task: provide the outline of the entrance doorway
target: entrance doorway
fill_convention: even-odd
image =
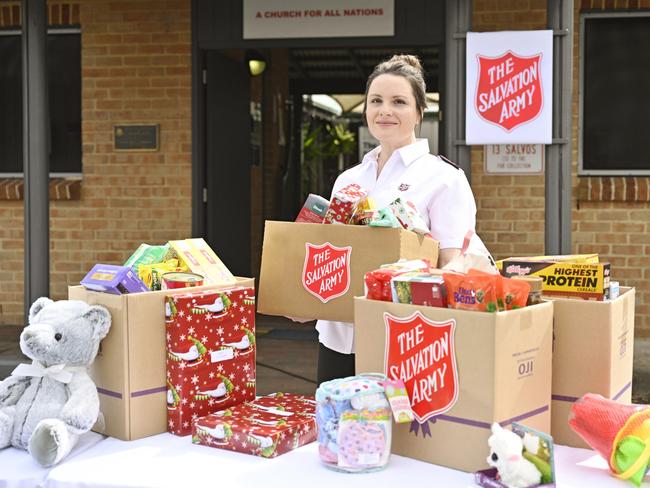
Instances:
[[[258,277],[264,220],[294,220],[307,195],[313,192],[329,199],[333,182],[342,171],[360,162],[362,155],[376,145],[362,119],[363,97],[366,81],[375,65],[397,53],[415,54],[419,57],[425,72],[429,105],[419,137],[428,137],[431,151],[437,154],[440,126],[441,45],[421,46],[345,48],[283,48],[260,50],[267,58],[268,70],[260,76],[251,77],[246,69],[246,50],[208,51],[206,55],[207,76],[205,109],[206,117],[206,238],[235,274]]]

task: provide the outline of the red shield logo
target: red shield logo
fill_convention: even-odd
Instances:
[[[476,111],[481,118],[510,132],[519,126],[533,120],[541,113],[543,105],[543,96],[541,80],[541,64],[542,54],[526,57],[518,56],[510,50],[501,56],[494,58],[478,55],[478,80],[474,103]]]
[[[387,313],[383,314],[386,329],[385,365],[386,375],[391,379],[401,379],[405,384],[416,420],[420,425],[433,416],[442,414],[452,408],[458,397],[458,375],[455,356],[454,335],[456,323],[454,319],[443,322],[436,322],[429,320],[418,311],[406,318],[395,317]]]
[[[302,277],[303,285],[308,292],[316,297],[324,303],[343,295],[348,291],[350,283],[350,258],[352,249],[350,246],[339,248],[327,242],[320,245],[306,243],[306,251]]]

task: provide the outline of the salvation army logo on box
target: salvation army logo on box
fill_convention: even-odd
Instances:
[[[305,259],[302,276],[302,282],[305,289],[324,303],[343,295],[348,291],[350,284],[350,268],[351,246],[337,247],[328,242],[320,245],[306,243]]]
[[[484,120],[509,132],[520,126],[537,118],[542,111],[543,103],[543,93],[541,81],[541,53],[531,56],[519,56],[510,50],[498,57],[490,57],[477,55],[478,67],[478,80],[474,102],[477,113]]]
[[[383,314],[386,328],[385,365],[386,375],[391,379],[401,379],[405,384],[414,414],[418,423],[422,424],[432,417],[450,410],[458,399],[458,374],[455,355],[454,335],[456,323],[453,319],[443,322],[433,322],[417,311],[406,319],[393,316],[387,312]]]

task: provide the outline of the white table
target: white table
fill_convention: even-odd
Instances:
[[[164,434],[129,442],[108,438],[96,442],[96,434],[87,434],[91,437],[61,464],[48,471],[38,467],[26,452],[10,448],[0,452],[0,487],[20,487],[71,488],[75,487],[126,488],[209,486],[230,487],[271,487],[338,488],[349,485],[355,488],[398,488],[415,481],[424,482],[431,487],[474,487],[473,478],[470,474],[394,455],[386,469],[375,473],[352,475],[331,471],[320,464],[317,453],[317,444],[313,443],[273,459],[268,459],[191,444],[190,438]],[[617,480],[610,475],[605,461],[592,451],[557,446],[555,456],[558,476],[557,487],[567,488],[634,487],[631,483]]]
[[[0,488],[32,488],[40,486],[44,483],[52,469],[57,468],[43,468],[25,451],[12,448],[8,448],[0,451]],[[81,436],[77,444],[68,456],[66,462],[73,462],[76,457],[87,450],[105,441],[105,437],[99,434],[90,432]]]

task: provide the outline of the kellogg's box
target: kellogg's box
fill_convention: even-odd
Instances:
[[[433,264],[437,263],[439,245],[437,241],[404,229],[371,227],[352,225],[328,225],[305,223],[266,221],[264,236],[258,304],[258,312],[264,314],[348,322],[352,322],[354,318],[353,296],[364,295],[364,274],[379,267],[383,264],[396,262],[400,259],[427,259]]]

